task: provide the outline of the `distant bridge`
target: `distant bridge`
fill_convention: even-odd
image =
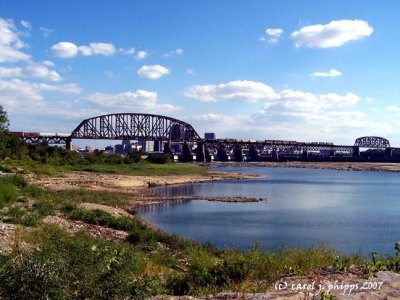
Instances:
[[[299,157],[306,158],[311,154],[318,152],[328,157],[333,157],[339,152],[355,159],[360,158],[360,148],[367,148],[384,149],[386,157],[392,157],[394,151],[400,150],[400,148],[393,148],[387,139],[375,136],[358,138],[353,145],[337,145],[327,142],[303,142],[279,140],[254,140],[222,139],[210,140],[202,139],[191,125],[183,121],[169,117],[151,114],[127,113],[119,113],[97,116],[83,120],[70,134],[59,134],[28,132],[11,132],[11,134],[18,136],[23,140],[29,143],[40,144],[44,143],[51,144],[66,144],[67,149],[71,149],[72,139],[127,140],[145,140],[158,141],[164,144],[164,152],[181,153],[188,161],[194,152],[198,161],[209,161],[211,156],[221,160],[236,160],[241,161],[246,159],[257,160],[269,157],[277,161],[280,157]],[[178,146],[171,147],[174,144]]]

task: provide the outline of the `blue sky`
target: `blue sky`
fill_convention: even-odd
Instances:
[[[400,71],[399,40],[400,34],[400,1],[287,1],[190,1],[124,1],[10,1],[0,1],[0,103],[7,111],[11,121],[11,131],[70,132],[85,118],[113,112],[153,113],[175,117],[191,123],[202,136],[204,132],[216,132],[217,137],[252,139],[279,139],[305,141],[331,141],[335,143],[352,144],[358,136],[379,135],[389,139],[394,146],[400,146],[400,86],[398,82]]]

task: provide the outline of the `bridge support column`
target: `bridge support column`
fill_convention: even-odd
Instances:
[[[358,146],[354,146],[353,149],[352,157],[355,159],[359,159],[360,157],[360,150]]]
[[[303,148],[302,158],[305,159],[309,158],[308,157],[308,150],[306,146],[305,148]]]
[[[254,145],[251,145],[249,150],[249,154],[251,161],[259,161],[260,159],[260,157]]]
[[[393,149],[390,147],[389,147],[385,149],[385,157],[390,159],[391,158],[393,157]]]
[[[70,137],[69,136],[66,140],[66,149],[68,150],[72,150],[72,138]]]
[[[183,145],[182,158],[182,162],[193,162],[193,155],[190,146],[186,141]]]
[[[228,161],[228,155],[227,155],[225,150],[223,146],[220,146],[217,150],[217,156],[220,161]]]
[[[196,150],[196,161],[199,162],[211,162],[211,157],[205,143],[203,142],[198,142]]]
[[[162,143],[162,141],[158,140],[154,140],[154,144],[153,149],[154,152],[158,152],[161,151]]]
[[[243,154],[242,150],[240,146],[238,146],[233,149],[233,154],[234,158],[233,156],[234,161],[241,161],[242,163],[243,159]]]
[[[169,143],[168,141],[166,144],[165,142],[164,149],[164,153],[167,154],[173,159],[173,151],[171,145],[170,141]]]
[[[272,153],[272,160],[277,161],[279,160],[279,154],[277,149],[275,148],[273,148]]]

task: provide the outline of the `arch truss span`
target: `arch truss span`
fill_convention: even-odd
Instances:
[[[354,146],[356,147],[367,148],[390,148],[390,144],[388,140],[384,138],[380,137],[372,136],[368,136],[364,137],[361,137],[356,139]]]
[[[118,113],[116,114],[111,114],[98,116],[83,120],[72,132],[71,137],[77,139],[138,139],[159,140],[175,142],[191,142],[201,140],[200,136],[191,125],[180,120],[160,115],[133,113]]]

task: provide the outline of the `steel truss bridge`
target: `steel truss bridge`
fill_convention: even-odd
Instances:
[[[393,148],[387,139],[380,137],[369,136],[356,139],[354,145],[334,145],[333,143],[317,142],[312,143],[280,140],[264,140],[260,141],[250,140],[224,139],[210,140],[202,139],[191,125],[183,121],[165,116],[151,114],[129,113],[116,113],[89,118],[84,120],[69,134],[46,134],[31,132],[10,132],[23,140],[29,143],[40,144],[65,144],[67,148],[71,149],[73,139],[124,140],[134,140],[157,141],[164,145],[164,152],[181,154],[183,161],[190,161],[194,159],[192,154],[196,154],[196,161],[211,161],[211,156],[220,160],[233,160],[242,161],[246,159],[255,160],[266,158],[277,160],[281,157],[299,157],[306,158],[314,153],[323,153],[328,157],[334,156],[338,153],[356,159],[360,156],[360,148],[384,149],[386,157],[392,157],[394,151],[400,151],[400,148]]]

